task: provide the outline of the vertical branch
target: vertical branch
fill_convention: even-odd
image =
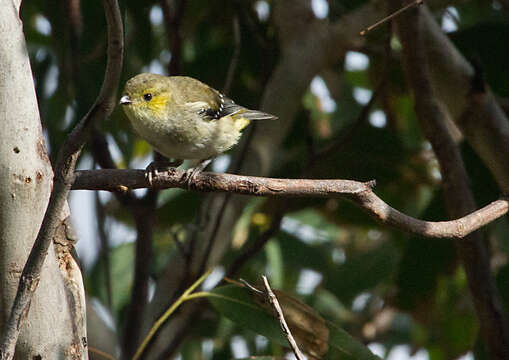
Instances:
[[[124,358],[129,358],[134,354],[139,343],[141,330],[141,324],[144,314],[146,305],[148,301],[148,283],[151,269],[152,251],[153,228],[155,208],[155,201],[158,195],[153,193],[149,190],[145,199],[145,205],[139,199],[131,208],[134,217],[136,225],[137,236],[135,250],[135,258],[134,281],[133,288],[131,294],[131,300],[127,310],[123,341],[123,354]]]
[[[136,241],[135,272],[134,286],[131,295],[131,300],[126,317],[126,326],[124,330],[123,349],[124,357],[131,357],[136,350],[139,341],[145,309],[148,301],[148,284],[153,253],[152,252],[153,226],[158,194],[159,190],[149,189],[147,193],[143,199],[137,199],[131,208],[135,219],[138,236]],[[176,75],[180,74],[182,38],[180,28],[187,0],[174,0],[172,9],[170,9],[169,0],[161,0],[161,5],[165,27],[168,38],[168,45],[171,50],[171,58],[168,68],[169,75]],[[163,156],[155,152],[155,160],[159,159]]]
[[[231,59],[226,77],[226,80],[222,92],[227,95],[229,94],[233,81],[234,77],[238,64],[240,54],[241,44],[241,39],[240,26],[238,16],[234,16],[232,24],[233,28],[234,42],[234,50]]]
[[[182,39],[181,30],[181,25],[187,1],[188,0],[173,0],[173,13],[168,2],[169,0],[161,0],[161,5],[163,13],[164,22],[168,39],[168,45],[171,50],[171,59],[168,65],[168,71],[169,75],[180,75]]]
[[[99,258],[103,261],[104,271],[104,275],[106,292],[106,296],[107,306],[111,313],[113,308],[112,305],[113,301],[112,300],[111,274],[110,257],[110,249],[109,238],[106,232],[105,228],[106,224],[105,222],[106,216],[103,204],[101,202],[99,196],[99,192],[95,191],[94,194],[95,206],[97,217],[97,228],[99,236],[100,243]]]
[[[64,4],[66,15],[65,19],[68,24],[68,34],[69,52],[66,57],[67,62],[69,63],[66,69],[68,73],[67,75],[74,83],[75,87],[79,88],[78,84],[80,80],[79,73],[80,75],[80,42],[83,29],[83,21],[80,6],[81,0],[70,0],[63,3]]]
[[[397,21],[398,31],[403,47],[403,57],[407,80],[413,92],[416,113],[426,136],[431,143],[438,160],[443,178],[444,193],[447,209],[451,218],[461,217],[476,207],[468,181],[468,177],[458,148],[449,134],[445,125],[446,117],[440,106],[434,97],[430,81],[430,77],[422,33],[421,9],[409,10],[407,15],[399,17]],[[488,251],[481,232],[478,231],[469,235],[462,240],[457,240],[456,245],[466,273],[470,290],[480,323],[481,334],[493,359],[509,359],[509,330],[499,293],[490,271],[490,262]]]
[[[139,341],[141,329],[140,324],[144,314],[148,299],[148,284],[153,254],[152,249],[153,227],[158,190],[149,189],[146,195],[142,198],[136,198],[132,192],[115,192],[116,197],[124,206],[128,207],[135,221],[137,235],[135,250],[134,284],[131,294],[131,300],[127,311],[124,331],[123,336],[123,351],[125,358],[133,355]],[[92,151],[95,159],[102,168],[108,169],[117,168],[112,158],[107,145],[106,138],[98,132],[94,132]],[[101,213],[97,215],[101,218]]]

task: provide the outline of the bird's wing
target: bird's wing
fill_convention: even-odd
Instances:
[[[274,120],[278,118],[273,115],[256,110],[252,110],[242,106],[236,104],[233,100],[218,92],[217,91],[220,101],[220,105],[214,114],[214,118],[220,118],[224,116],[231,116],[235,118],[243,118],[249,120]]]
[[[214,89],[194,78],[182,76],[172,76],[171,80],[178,90],[174,92],[176,95],[175,101],[180,104],[210,119],[216,119],[220,118],[221,107],[222,103],[221,94]]]
[[[191,107],[196,109],[196,111],[210,119],[218,119],[224,116],[233,116],[237,115],[250,120],[263,120],[278,119],[274,116],[257,110],[251,110],[237,104],[231,99],[207,85],[195,79],[187,77],[172,77],[178,81],[185,81],[185,86],[179,86],[181,92],[184,92],[185,103],[187,107]]]

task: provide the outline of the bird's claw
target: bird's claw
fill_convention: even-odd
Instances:
[[[145,176],[148,182],[150,187],[154,186],[153,185],[153,179],[159,175],[162,172],[166,171],[171,168],[180,166],[181,165],[183,161],[181,160],[176,160],[174,161],[163,161],[165,162],[155,161],[152,162],[146,167],[145,172]]]
[[[149,164],[145,170],[145,176],[148,182],[150,187],[154,186],[153,185],[153,178],[158,176],[159,172],[156,166],[154,166],[154,162],[153,162]]]
[[[193,168],[191,168],[186,170],[184,174],[185,180],[188,190],[191,190],[192,186],[193,183],[197,175],[202,172],[202,169],[200,169],[197,167]]]
[[[187,185],[188,190],[191,190],[194,182],[197,176],[210,164],[212,160],[208,159],[203,161],[200,164],[193,168],[187,169],[184,174],[185,181]]]

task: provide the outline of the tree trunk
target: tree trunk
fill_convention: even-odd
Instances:
[[[52,187],[53,172],[46,152],[28,54],[23,33],[23,27],[19,15],[20,1],[0,0],[0,65],[2,69],[0,76],[0,118],[2,122],[2,140],[0,147],[0,330],[4,327],[9,315],[23,268],[42,221]],[[15,359],[87,359],[83,286],[79,269],[70,255],[67,231],[68,227],[65,221],[68,212],[62,216],[62,230],[55,234],[55,240],[59,243],[58,260],[55,254],[55,246],[51,245],[39,280],[39,284],[17,343],[15,354]]]

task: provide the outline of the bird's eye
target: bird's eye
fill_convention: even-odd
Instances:
[[[144,100],[148,102],[149,101],[152,99],[152,95],[151,93],[147,93],[143,95]]]

